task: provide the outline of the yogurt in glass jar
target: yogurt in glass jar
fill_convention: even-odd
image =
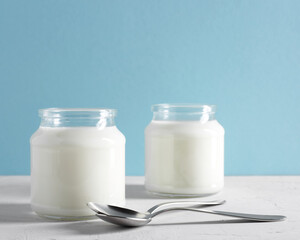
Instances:
[[[159,104],[152,106],[153,118],[151,122],[145,129],[145,188],[150,192],[160,195],[184,197],[205,196],[215,194],[222,190],[224,183],[224,129],[215,118],[216,105],[178,104]]]
[[[31,146],[31,204],[33,211],[42,216],[58,219],[80,219],[95,215],[85,204],[90,201],[106,204],[121,205],[125,205],[125,136],[116,128],[114,120],[117,110],[109,109],[65,109],[53,108],[39,110],[39,114],[41,118],[41,123],[39,128],[32,136],[30,140]]]

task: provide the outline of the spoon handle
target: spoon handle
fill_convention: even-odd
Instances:
[[[194,211],[199,212],[212,214],[226,216],[233,217],[250,220],[253,221],[263,221],[267,222],[272,221],[281,221],[286,219],[286,217],[281,215],[270,215],[252,214],[244,213],[228,212],[224,211],[200,209],[192,208],[168,208],[170,209],[166,209],[159,211],[155,212],[152,216],[153,217],[164,212],[176,210],[181,210]]]
[[[153,214],[157,212],[161,209],[167,206],[178,206],[187,205],[191,206],[196,207],[196,205],[199,205],[199,207],[220,205],[225,203],[225,200],[215,200],[213,201],[179,201],[167,202],[159,204],[156,205],[152,207],[148,210],[147,211],[148,213]]]
[[[268,215],[256,214],[240,213],[223,211],[213,210],[203,210],[201,209],[202,212],[213,214],[226,216],[240,218],[249,220],[254,221],[281,221],[286,219],[286,217],[281,215]]]

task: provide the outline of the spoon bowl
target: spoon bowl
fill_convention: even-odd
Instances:
[[[114,216],[97,213],[96,216],[104,221],[117,225],[127,227],[138,227],[143,226],[147,224],[152,220],[151,215],[150,217],[145,214],[144,216],[140,215],[141,216],[137,218],[135,217],[128,217]]]
[[[118,217],[126,217],[131,218],[129,217],[136,218],[143,218],[148,215],[147,214],[147,213],[138,212],[134,210],[127,208],[111,205],[106,205],[89,202],[87,205],[90,209],[94,211],[98,214],[102,215],[106,215]]]

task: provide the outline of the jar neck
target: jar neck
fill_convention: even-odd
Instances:
[[[43,109],[39,110],[39,116],[41,117],[41,121],[40,126],[43,127],[93,127],[102,128],[106,127],[115,126],[114,118],[116,114],[116,110],[112,109],[72,109],[52,108],[47,109]]]
[[[153,116],[153,120],[156,121],[198,121],[202,123],[216,119],[215,118],[215,114],[216,106],[214,105],[206,105],[184,104],[158,104],[152,106]]]

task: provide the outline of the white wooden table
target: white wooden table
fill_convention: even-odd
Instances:
[[[225,177],[225,190],[217,196],[202,199],[208,200],[223,198],[227,200],[226,205],[210,208],[228,211],[287,215],[288,219],[282,222],[264,223],[248,222],[227,217],[191,212],[175,212],[163,214],[154,218],[149,225],[139,228],[123,228],[115,226],[97,219],[88,221],[66,222],[58,222],[40,218],[30,210],[30,178],[26,176],[0,176],[0,239],[33,240],[84,239],[137,239],[141,240],[152,239],[214,239],[237,239],[241,240],[254,239],[282,239],[287,240],[300,239],[300,176],[248,177]],[[127,206],[139,210],[144,211],[156,204],[171,199],[160,199],[147,195],[143,186],[143,177],[127,177],[126,193],[127,201]]]

